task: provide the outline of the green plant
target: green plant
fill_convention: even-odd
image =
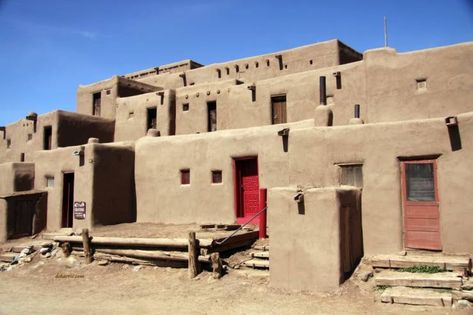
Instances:
[[[388,289],[388,286],[384,285],[378,285],[374,287],[374,290],[379,292],[383,292],[387,287]]]
[[[437,266],[419,265],[417,266],[402,268],[398,269],[399,272],[421,273],[436,273],[443,272],[446,270]]]

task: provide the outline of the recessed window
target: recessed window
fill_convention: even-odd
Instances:
[[[25,160],[25,153],[21,153],[20,156],[20,162],[24,162]]]
[[[47,188],[51,188],[54,187],[54,177],[52,176],[46,176],[46,186]]]
[[[249,69],[249,64],[245,64],[245,69]]]
[[[10,148],[11,146],[11,139],[7,139],[7,143],[5,144],[7,144],[7,148]]]
[[[147,130],[152,129],[156,129],[157,127],[157,107],[150,107],[152,108],[147,108]]]
[[[215,70],[217,71],[217,74],[218,78],[221,78],[221,70],[219,69]]]
[[[43,149],[46,150],[51,150],[52,148],[52,126],[45,126],[43,129]]]
[[[258,68],[259,66],[259,62],[256,61],[255,63],[255,67]]]
[[[190,169],[181,169],[180,171],[181,185],[189,185],[190,183]]]
[[[345,165],[339,165],[341,169],[340,174],[340,185],[346,185],[353,186],[361,188],[363,187],[363,181],[362,164],[347,164]]]
[[[238,74],[239,70],[239,65],[235,65],[235,70]]]
[[[266,64],[269,68],[270,64],[270,60],[266,60]]]
[[[27,141],[31,141],[33,136],[30,132],[27,136]]]
[[[222,183],[222,171],[220,170],[213,170],[211,173],[212,178],[212,182],[213,184]]]
[[[313,59],[309,60],[309,64],[312,65],[313,65],[313,60],[311,60]]]
[[[128,119],[130,119],[134,118],[134,111],[130,111],[128,115]]]
[[[111,94],[111,90],[106,90],[106,95],[110,95]]]
[[[183,103],[182,106],[182,110],[185,111],[189,111],[189,103]]]
[[[226,70],[226,74],[229,75],[230,73],[230,68],[226,67],[225,70]]]
[[[416,82],[416,87],[417,91],[423,91],[427,90],[427,80],[425,79],[417,79]]]

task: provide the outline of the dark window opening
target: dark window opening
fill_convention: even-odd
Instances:
[[[278,96],[275,96],[271,97],[272,122],[272,124],[278,124],[285,123],[287,122],[286,101],[286,95],[282,95]]]
[[[340,176],[340,185],[346,185],[353,186],[361,188],[363,187],[363,180],[362,165],[360,164],[349,164],[345,165],[339,165],[341,169]]]
[[[341,76],[341,72],[335,72],[333,75],[335,76],[336,82],[336,88],[338,89],[342,89],[342,83]]]
[[[255,67],[258,68],[259,67],[259,63],[257,62],[255,62]]]
[[[43,129],[43,150],[51,150],[52,148],[52,126],[45,126]]]
[[[153,108],[147,108],[147,130],[152,129],[156,129],[157,125],[157,108],[155,107],[151,107]]]
[[[212,178],[212,183],[222,183],[222,171],[220,170],[214,170],[211,172]]]
[[[279,70],[283,70],[283,68],[284,68],[282,55],[278,55],[274,56],[278,59],[279,66]]]
[[[30,132],[27,136],[27,140],[30,141],[31,141],[33,136]]]
[[[96,116],[100,116],[101,114],[101,92],[99,92],[93,94],[93,100],[92,115]]]
[[[249,69],[249,64],[245,64],[245,69]]]
[[[189,185],[190,183],[190,169],[181,169],[180,172],[181,181],[181,185]]]
[[[7,144],[7,148],[11,148],[11,142],[12,144],[11,139],[7,139],[7,143],[5,144]]]
[[[239,65],[235,65],[235,70],[238,74],[239,70]]]
[[[20,156],[20,161],[23,162],[25,161],[25,153],[21,153]]]
[[[189,111],[189,103],[183,103],[182,106],[182,110],[185,111]]]
[[[221,70],[219,69],[217,69],[217,75],[220,80],[221,77]]]
[[[227,66],[225,69],[226,70],[226,74],[229,75],[230,74],[230,70]]]
[[[270,60],[266,60],[266,63],[269,68],[270,65]]]
[[[309,64],[312,65],[313,64],[313,60],[311,60],[313,59],[309,60]]]
[[[210,101],[212,102],[207,102],[207,108],[208,126],[207,131],[211,132],[217,130],[217,114],[216,101]]]
[[[410,163],[406,165],[406,176],[407,196],[407,200],[412,201],[436,201],[435,195],[434,174],[434,167],[433,163],[420,163],[418,164]]]

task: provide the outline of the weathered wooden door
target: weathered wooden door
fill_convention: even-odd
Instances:
[[[64,173],[63,182],[63,191],[62,214],[62,227],[73,227],[73,213],[74,191],[74,173]]]
[[[259,182],[258,171],[257,158],[248,158],[248,159],[235,160],[236,174],[237,178],[236,182],[237,188],[237,221],[240,222],[247,221],[259,211]],[[253,223],[257,223],[256,219]]]
[[[285,95],[283,96],[276,96],[271,98],[272,112],[272,124],[278,124],[285,123],[287,122],[286,97]]]
[[[404,242],[406,248],[437,250],[441,250],[439,203],[437,185],[437,169],[435,160],[419,160],[415,161],[401,161],[403,202]]]

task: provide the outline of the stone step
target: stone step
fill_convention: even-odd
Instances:
[[[3,252],[1,253],[0,254],[0,261],[8,263],[11,263],[13,260],[17,255],[17,253],[9,252]]]
[[[462,283],[462,278],[453,273],[447,272],[429,274],[427,273],[415,273],[391,271],[385,271],[375,275],[375,284],[378,286],[389,286],[391,287],[398,286],[426,288],[438,288],[457,289],[461,289]]]
[[[269,260],[255,259],[250,259],[252,260],[245,261],[243,264],[244,266],[252,268],[258,268],[269,269]]]
[[[261,251],[269,251],[269,245],[255,245],[254,244],[253,249]]]
[[[435,255],[408,255],[404,256],[398,255],[378,255],[370,258],[369,263],[376,268],[391,268],[393,269],[406,268],[418,266],[435,266],[448,271],[464,271],[471,272],[472,264],[470,257],[466,256],[457,256]]]
[[[254,251],[256,252],[251,252],[250,254],[252,258],[258,258],[265,259],[269,259],[269,251]]]
[[[387,288],[382,294],[381,297],[381,301],[385,303],[409,304],[416,305],[421,305],[442,306],[451,307],[453,298],[451,293],[447,292],[441,292],[430,289],[423,289],[403,287],[395,287],[391,288]]]

